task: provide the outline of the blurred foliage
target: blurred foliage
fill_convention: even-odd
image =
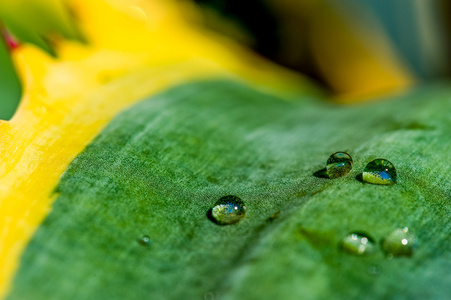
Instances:
[[[0,1],[0,20],[7,29],[9,34],[13,34],[18,39],[22,42],[34,44],[44,50],[51,55],[56,56],[54,45],[59,38],[73,39],[83,41],[82,35],[76,26],[75,17],[71,13],[67,1],[53,0],[39,1],[41,0],[13,1],[6,1]],[[9,120],[13,115],[16,110],[20,100],[21,90],[17,75],[9,57],[9,49],[6,49],[3,41],[1,41],[0,50],[0,119]]]
[[[451,66],[449,55],[449,16],[446,12],[449,7],[444,0],[424,1],[402,1],[308,0],[300,1],[252,0],[244,2],[236,0],[191,0],[202,7],[206,24],[210,27],[234,38],[271,60],[307,75],[344,100],[361,100],[372,96],[394,92],[408,88],[419,78],[431,78],[448,74]],[[60,37],[83,40],[82,34],[76,25],[77,17],[67,0],[53,0],[47,1],[30,0],[26,1],[1,1],[0,6],[0,17],[11,32],[21,40],[38,45],[52,55],[56,55],[55,43]],[[5,93],[6,100],[9,94]]]
[[[59,37],[63,37],[69,39],[83,39],[75,24],[75,20],[69,8],[67,1],[63,0],[48,0],[44,1],[38,0],[0,1],[0,18],[11,32],[19,39],[24,42],[32,43],[42,48],[52,55],[57,55],[52,44],[54,40]]]
[[[356,27],[370,28],[369,34],[374,34],[373,29],[378,27],[389,40],[388,42],[396,49],[396,53],[411,67],[415,74],[423,78],[430,78],[442,75],[448,74],[451,66],[451,61],[448,55],[450,39],[448,34],[449,30],[451,9],[448,1],[444,0],[423,1],[419,0],[406,1],[374,0],[316,0],[292,1],[254,0],[244,5],[234,0],[192,0],[201,5],[215,9],[227,19],[240,24],[242,29],[251,37],[256,37],[249,45],[262,54],[287,66],[315,76],[314,66],[311,61],[309,51],[306,47],[306,40],[309,34],[310,24],[317,13],[313,11],[324,5],[331,7],[337,12],[345,13],[347,19]],[[210,25],[226,34],[233,35],[233,31],[227,31],[227,28],[219,26],[207,16]]]
[[[227,30],[235,26],[224,27],[223,23],[239,24],[250,37],[248,45],[272,60],[310,76],[337,95],[348,100],[362,99],[379,94],[397,91],[407,88],[415,82],[415,76],[394,49],[377,22],[371,22],[368,11],[361,5],[347,1],[338,3],[332,0],[294,1],[256,0],[250,5],[242,5],[237,1],[213,0],[195,0],[208,8],[205,13],[207,25],[233,37],[236,30]],[[210,18],[212,8],[218,10],[223,16],[222,22],[217,22],[218,18]],[[255,42],[252,37],[263,37]],[[265,11],[256,17],[256,12]]]
[[[246,1],[232,0],[225,1],[221,0],[192,0],[196,3],[202,6],[211,8],[211,10],[204,10],[205,15],[208,25],[211,25],[214,30],[218,30],[224,33],[240,39],[243,34],[247,34],[247,39],[243,40],[256,51],[269,58],[274,59],[279,51],[281,40],[279,22],[270,7],[263,0],[250,0]],[[227,19],[229,26],[221,27],[224,23],[212,12],[215,11]],[[238,26],[238,30],[243,32],[237,35],[235,26]]]
[[[0,119],[5,120],[9,120],[13,115],[19,102],[21,95],[21,87],[10,57],[6,44],[2,41],[0,36]]]
[[[429,1],[415,0],[410,1],[366,0],[361,2],[367,10],[371,12],[373,16],[381,25],[400,55],[411,67],[415,74],[424,79],[432,79],[441,76],[449,76],[451,69],[450,43],[451,41],[450,36],[451,6],[449,0],[433,0]]]

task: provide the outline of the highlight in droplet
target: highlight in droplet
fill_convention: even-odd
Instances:
[[[381,245],[383,251],[388,257],[405,256],[411,256],[413,253],[417,243],[416,238],[409,230],[407,226],[403,228],[399,228],[390,233],[387,237],[384,238]]]
[[[352,170],[353,162],[352,158],[348,153],[344,152],[338,152],[334,153],[328,158],[326,167],[329,178],[334,179],[334,178],[338,178],[346,175]]]
[[[216,202],[214,207],[211,210],[211,215],[216,224],[222,225],[234,224],[238,222],[244,218],[246,213],[246,208],[242,200],[236,196],[230,195],[221,198]]]
[[[362,180],[368,183],[382,185],[391,185],[396,183],[397,179],[397,175],[396,170],[393,164],[389,161],[385,159],[376,159],[367,164],[367,165],[364,169],[362,176]]]
[[[360,256],[365,256],[374,253],[375,249],[375,240],[368,235],[364,233],[358,232],[352,232],[343,239],[340,244],[340,249],[349,254]]]

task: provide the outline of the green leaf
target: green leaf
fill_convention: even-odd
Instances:
[[[34,44],[46,51],[53,56],[57,55],[53,47],[52,43],[58,36],[81,41],[85,40],[75,22],[75,17],[71,11],[69,5],[63,1],[46,1],[32,0],[26,1],[4,0],[0,3],[0,18],[6,26],[16,37],[22,41]]]
[[[421,88],[397,99],[371,104],[342,107],[304,96],[287,101],[232,81],[196,82],[174,88],[144,101],[122,113],[75,159],[62,178],[56,192],[58,196],[51,212],[34,237],[23,256],[9,299],[201,299],[213,296],[220,299],[442,299],[451,294],[449,270],[451,266],[450,234],[451,168],[449,162],[450,100],[451,88],[439,85]],[[418,239],[418,246],[412,257],[385,258],[378,244],[374,255],[359,258],[340,251],[338,244],[351,231],[364,231],[378,242],[397,228],[408,226]],[[209,220],[206,214],[218,198],[230,194],[237,195],[246,203],[247,217],[235,225],[219,226]],[[356,179],[368,162],[380,157],[390,160],[397,167],[398,183],[392,186],[367,185]],[[332,180],[312,175],[324,167],[329,154],[346,149],[354,157],[354,169],[347,176]],[[145,247],[136,241],[143,235],[150,236],[151,244]]]
[[[7,49],[5,44],[0,40],[0,119],[5,120],[9,120],[13,115],[19,103],[21,95],[21,87],[19,81],[12,63]]]

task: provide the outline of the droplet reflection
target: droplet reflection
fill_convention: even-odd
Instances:
[[[371,237],[364,233],[353,232],[348,235],[341,241],[340,248],[344,251],[348,253],[353,255],[364,256],[369,255],[373,253],[375,249],[374,241]]]
[[[338,178],[344,176],[349,173],[352,169],[353,161],[351,157],[348,153],[344,152],[336,152],[329,157],[327,161],[327,167],[326,167],[329,178],[333,179],[334,178]]]
[[[232,195],[228,195],[221,198],[217,201],[211,211],[211,215],[215,222],[220,225],[227,225],[237,223],[245,217],[246,209],[244,203],[241,199],[237,197]]]
[[[151,240],[149,236],[145,235],[142,236],[142,237],[138,239],[139,244],[141,244],[143,246],[149,246],[151,244]]]
[[[396,170],[393,164],[389,161],[385,159],[376,159],[367,164],[367,165],[364,169],[362,176],[363,181],[368,183],[382,185],[391,185],[396,183],[397,177]]]
[[[382,249],[388,258],[398,256],[412,256],[413,252],[416,245],[416,238],[409,230],[407,226],[403,228],[399,228],[395,230],[386,237],[382,242]]]

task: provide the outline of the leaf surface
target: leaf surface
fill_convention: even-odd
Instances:
[[[63,176],[55,192],[57,197],[52,210],[31,241],[24,254],[9,299],[122,299],[126,298],[179,299],[199,299],[212,295],[221,299],[342,299],[377,298],[410,299],[443,298],[451,293],[449,270],[450,266],[450,165],[445,162],[449,151],[450,110],[449,87],[440,85],[423,88],[390,101],[347,107],[336,106],[305,95],[288,101],[256,90],[242,83],[226,80],[185,84],[150,98],[121,113],[72,163]],[[373,256],[355,257],[339,251],[338,243],[351,231],[365,231],[379,242],[396,228],[408,226],[419,240],[414,256],[386,259],[379,248]],[[237,195],[246,203],[247,217],[233,226],[219,226],[210,221],[206,214],[218,198],[230,194]],[[398,183],[393,186],[380,186],[361,183],[356,177],[370,160],[381,157],[390,160],[398,170]],[[354,169],[347,176],[333,180],[312,176],[324,166],[329,154],[340,150],[348,150],[354,159]],[[150,236],[152,243],[146,247],[136,241],[143,235]]]

